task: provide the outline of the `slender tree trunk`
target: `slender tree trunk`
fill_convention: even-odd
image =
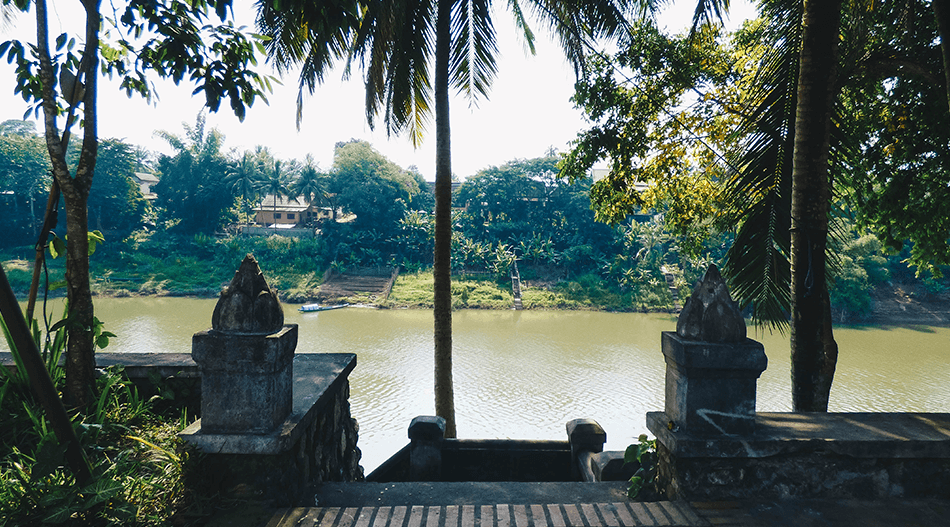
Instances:
[[[83,103],[83,143],[75,177],[71,177],[66,161],[64,141],[59,136],[56,120],[57,111],[54,87],[56,83],[49,47],[46,0],[36,0],[38,54],[40,58],[40,74],[43,85],[43,100],[45,135],[53,173],[63,195],[67,221],[66,277],[67,281],[68,311],[66,362],[66,398],[69,403],[82,408],[91,402],[94,383],[93,309],[88,269],[88,228],[87,201],[92,182],[98,148],[96,112],[96,84],[98,69],[98,34],[100,22],[98,0],[85,0],[86,21],[85,46],[76,82],[85,81],[86,87]]]
[[[94,383],[95,362],[92,330],[94,313],[90,287],[88,255],[88,218],[86,206],[88,191],[80,188],[72,188],[68,191],[64,188],[64,200],[67,222],[67,232],[66,271],[69,324],[67,328],[66,378],[68,403],[84,408],[91,400]]]
[[[941,47],[943,67],[945,75],[947,98],[948,105],[950,105],[950,1],[946,0],[933,0],[932,5],[941,41]]]
[[[449,106],[449,64],[451,1],[439,0],[436,27],[435,101],[436,107],[436,144],[435,219],[434,278],[434,387],[436,414],[446,419],[446,437],[453,438],[457,436],[455,417],[452,369],[452,315],[451,282],[451,152]]]
[[[792,188],[791,270],[792,276],[791,370],[794,411],[826,411],[837,358],[837,348],[831,329],[830,304],[826,280],[826,250],[829,206],[831,197],[828,166],[833,89],[837,63],[841,0],[804,0],[803,33],[796,117]]]

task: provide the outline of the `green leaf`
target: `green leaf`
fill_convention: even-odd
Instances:
[[[99,503],[103,503],[113,498],[121,492],[122,488],[121,483],[106,477],[102,477],[83,488],[82,494],[89,496],[84,503],[84,509],[88,510]]]
[[[62,504],[54,508],[44,517],[43,522],[53,524],[60,524],[66,522],[72,515],[74,511],[69,507],[68,504]]]
[[[58,36],[55,41],[55,45],[57,50],[61,50],[65,44],[66,43],[67,35],[64,33]]]
[[[88,239],[88,255],[90,256],[94,254],[96,250],[98,244],[104,243],[105,240],[103,235],[100,231],[96,230],[87,233]]]
[[[68,324],[69,320],[68,318],[65,318],[57,322],[50,328],[49,332],[55,332],[64,327]]]
[[[61,289],[67,286],[67,281],[65,280],[61,280],[59,281],[55,281],[50,283],[48,287],[49,292],[50,291],[54,291],[60,289]]]
[[[644,483],[642,477],[638,476],[632,476],[628,484],[627,495],[629,499],[636,499],[642,489]]]
[[[639,444],[632,444],[626,448],[624,455],[624,462],[625,464],[634,462],[638,461],[639,453]]]
[[[53,435],[47,435],[42,439],[35,456],[36,460],[31,472],[31,482],[35,482],[44,479],[55,472],[64,462],[66,449],[66,445],[60,445]]]
[[[49,244],[49,248],[50,254],[53,259],[57,259],[61,255],[65,253],[66,249],[66,244],[64,240],[60,238],[54,233],[52,233],[53,238]]]

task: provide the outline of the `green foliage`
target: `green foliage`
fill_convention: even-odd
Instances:
[[[732,118],[703,97],[675,116],[695,87],[722,81],[729,73],[728,57],[718,44],[719,34],[708,27],[692,35],[673,38],[662,34],[651,21],[632,26],[629,45],[613,57],[597,56],[588,60],[588,73],[576,86],[575,100],[595,126],[580,134],[572,149],[559,164],[563,174],[574,180],[588,178],[593,165],[601,160],[609,160],[609,173],[591,186],[591,202],[598,220],[615,224],[644,209],[668,208],[667,220],[674,233],[688,235],[699,226],[698,219],[712,216],[718,197],[713,181],[722,177],[724,168],[716,163],[716,150],[726,142],[727,124]]]
[[[498,167],[490,167],[465,180],[455,194],[455,206],[465,207],[465,213],[453,222],[456,230],[460,230],[473,241],[493,244],[497,242],[512,243],[524,250],[532,250],[539,244],[545,244],[540,253],[528,254],[529,258],[553,260],[558,252],[583,244],[602,247],[611,240],[611,228],[595,222],[588,194],[589,184],[585,181],[572,184],[558,173],[556,153],[550,152],[542,157],[524,160],[515,160]]]
[[[100,230],[117,230],[129,232],[143,224],[151,207],[142,194],[140,187],[131,179],[138,166],[137,152],[133,146],[120,140],[108,139],[100,142],[97,158],[95,174],[87,206],[92,224]]]
[[[852,239],[843,242],[836,249],[838,261],[835,271],[830,277],[831,284],[829,290],[834,316],[837,322],[849,322],[862,321],[870,315],[872,308],[871,293],[874,287],[883,283],[890,278],[888,263],[884,257],[882,244],[875,236],[868,234],[859,237],[855,232]]]
[[[182,502],[184,495],[183,472],[188,458],[174,452],[181,447],[176,433],[185,425],[167,426],[150,411],[150,403],[141,398],[120,367],[109,368],[98,378],[94,406],[78,421],[74,422],[81,444],[94,465],[92,481],[83,486],[78,485],[66,467],[65,450],[49,428],[32,392],[17,351],[0,319],[9,347],[13,351],[17,369],[13,374],[2,368],[4,381],[0,391],[0,445],[4,453],[0,461],[0,525],[95,525],[166,524]],[[65,343],[64,323],[56,323],[51,330],[56,333],[41,346],[45,364],[55,386],[62,391],[65,378],[63,369],[58,362]],[[33,339],[39,345],[43,340],[37,325],[33,320]]]
[[[941,274],[940,266],[950,264],[950,161],[945,145],[950,139],[950,115],[944,82],[940,47],[948,45],[940,37],[931,5],[917,3],[899,6],[884,2],[871,9],[844,10],[853,23],[845,26],[843,63],[850,63],[852,72],[837,101],[839,118],[835,124],[846,138],[842,150],[848,157],[838,168],[836,178],[853,208],[858,225],[875,234],[892,253],[901,252],[907,239],[912,241],[908,261],[922,272]],[[907,57],[907,63],[898,68],[889,61],[894,56]],[[897,19],[908,20],[908,24],[893,24]]]
[[[400,219],[404,216],[413,197],[423,191],[414,175],[402,169],[390,161],[377,151],[367,142],[354,140],[336,145],[333,164],[329,174],[328,191],[336,196],[336,202],[344,212],[356,215],[356,225],[361,228],[372,228],[390,235],[395,229]]]
[[[224,137],[222,133],[215,129],[205,133],[205,116],[202,112],[198,116],[194,128],[183,123],[185,131],[184,138],[168,132],[155,132],[177,151],[174,156],[162,155],[158,161],[159,183],[154,186],[154,191],[158,196],[157,204],[160,208],[160,218],[163,222],[175,224],[179,230],[187,233],[202,232],[212,232],[229,221],[228,213],[234,205],[235,199],[227,183],[228,163],[222,152]]]
[[[628,482],[628,497],[636,500],[642,491],[649,490],[656,492],[657,461],[656,440],[649,440],[645,434],[641,434],[638,438],[638,443],[628,446],[624,454],[624,464],[637,463],[638,469]]]
[[[98,291],[107,294],[187,294],[203,296],[215,295],[233,278],[233,274],[245,254],[252,253],[257,258],[271,285],[280,289],[282,298],[285,292],[296,291],[296,295],[307,296],[318,284],[319,277],[329,264],[326,240],[319,238],[296,238],[274,235],[267,237],[253,237],[237,236],[217,238],[200,233],[190,236],[166,232],[152,232],[138,231],[124,240],[105,246],[92,264],[91,273]]]
[[[41,137],[34,134],[31,128],[24,128],[25,121],[5,121],[6,129],[0,133],[0,228],[5,233],[0,244],[7,246],[20,243],[29,243],[34,236],[34,227],[39,225],[43,218],[39,216],[43,209],[51,180],[49,176],[50,164],[45,143]]]

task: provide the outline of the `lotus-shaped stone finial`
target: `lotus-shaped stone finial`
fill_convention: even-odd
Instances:
[[[746,326],[738,307],[729,294],[728,288],[716,266],[711,264],[702,280],[696,287],[684,306],[678,318],[676,332],[680,337],[690,340],[710,342],[738,342],[746,339]]]
[[[283,311],[275,291],[269,288],[256,260],[249,253],[242,262],[230,284],[222,290],[212,316],[212,330],[235,333],[272,333],[280,330],[283,326],[284,318]]]

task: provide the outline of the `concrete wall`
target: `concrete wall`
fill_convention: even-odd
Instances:
[[[194,465],[194,477],[188,484],[204,493],[217,493],[235,499],[262,500],[273,506],[312,506],[313,486],[325,482],[350,482],[363,480],[363,471],[359,464],[360,453],[357,447],[358,425],[350,414],[348,381],[344,380],[334,392],[324,409],[308,425],[291,447],[277,454],[223,454],[199,455]]]

